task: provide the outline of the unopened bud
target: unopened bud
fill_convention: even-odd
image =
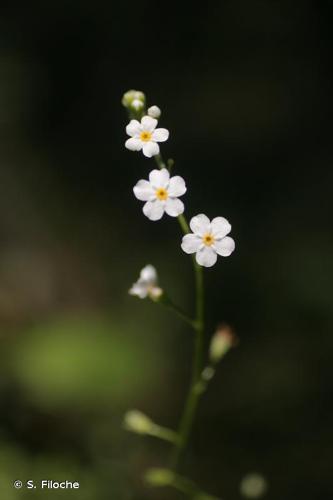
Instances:
[[[131,104],[130,107],[136,111],[142,110],[144,106],[144,102],[138,99],[134,99]]]
[[[151,419],[141,412],[137,410],[131,410],[126,413],[124,417],[124,427],[129,431],[139,434],[148,434],[155,425]]]
[[[213,364],[217,363],[229,350],[232,347],[236,345],[236,337],[231,329],[228,325],[221,325],[216,332],[212,338],[210,346],[210,359]]]
[[[203,380],[206,382],[210,381],[214,376],[215,372],[215,369],[210,366],[207,366],[202,372],[201,376],[202,380]]]
[[[174,473],[170,470],[161,468],[151,468],[146,472],[145,477],[146,482],[152,486],[169,486],[173,484],[174,482],[175,477]]]
[[[161,288],[157,286],[154,286],[149,289],[148,294],[152,301],[158,302],[161,298],[164,292],[163,292],[162,288]]]
[[[132,108],[136,109],[133,105],[134,100],[135,101],[139,101],[142,103],[142,107],[144,106],[145,100],[145,95],[143,92],[135,90],[129,90],[123,95],[122,99],[122,103],[124,107],[129,108],[134,107]]]
[[[240,490],[241,494],[245,497],[254,499],[255,498],[259,498],[265,494],[268,488],[268,484],[265,478],[261,474],[255,473],[250,473],[243,478],[240,485]]]
[[[150,117],[157,119],[161,116],[161,110],[158,106],[154,105],[154,106],[149,107],[147,112]]]

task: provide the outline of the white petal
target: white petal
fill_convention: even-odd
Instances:
[[[164,204],[159,200],[155,200],[153,201],[147,201],[144,206],[143,208],[143,212],[150,220],[155,221],[161,219],[164,213]]]
[[[150,284],[155,284],[157,281],[157,272],[154,266],[150,265],[147,265],[141,270],[140,275],[140,279],[141,279]]]
[[[231,230],[231,226],[229,222],[223,217],[215,217],[211,222],[211,226],[212,234],[215,238],[219,239],[225,237]]]
[[[234,240],[230,237],[226,237],[221,240],[215,241],[213,246],[217,253],[222,256],[226,257],[230,255],[234,250],[235,248],[235,244]]]
[[[134,185],[133,191],[136,198],[142,201],[148,201],[154,194],[154,192],[149,182],[145,180],[139,180],[135,186]]]
[[[158,121],[155,119],[149,116],[144,116],[141,120],[141,129],[148,132],[153,132],[155,129],[157,125]]]
[[[191,219],[190,224],[190,228],[192,229],[193,233],[200,235],[198,236],[203,236],[205,233],[210,232],[210,221],[207,216],[203,214],[199,214]]]
[[[131,120],[129,124],[126,127],[126,132],[129,136],[134,137],[138,137],[140,134],[141,130],[141,126],[138,120]]]
[[[134,284],[133,285],[129,291],[129,294],[135,296],[137,296],[142,299],[147,297],[148,293],[148,286],[142,283],[138,282]]]
[[[158,144],[155,142],[150,141],[148,142],[144,142],[143,145],[143,153],[145,156],[150,158],[158,154],[160,149],[159,148]]]
[[[139,151],[143,148],[142,147],[143,144],[140,139],[134,138],[129,138],[125,143],[125,147],[130,150],[133,151]]]
[[[196,260],[198,264],[205,267],[209,267],[213,266],[216,262],[217,258],[217,253],[212,249],[214,248],[205,246],[203,248],[199,250],[196,254]]]
[[[179,176],[175,176],[170,179],[168,190],[168,192],[169,196],[176,197],[181,196],[185,193],[187,189],[186,188],[185,182],[183,178]]]
[[[153,188],[157,189],[160,188],[165,188],[168,186],[170,177],[168,170],[164,168],[160,170],[155,169],[150,172],[149,177],[150,182]]]
[[[169,198],[166,200],[165,209],[166,213],[170,216],[175,217],[183,213],[184,211],[184,205],[182,201],[177,198]]]
[[[152,138],[153,140],[159,142],[164,142],[168,140],[169,136],[169,132],[167,129],[163,128],[159,128],[153,131]]]
[[[202,243],[202,242],[201,238],[191,233],[192,234],[187,234],[183,237],[181,247],[185,253],[190,254],[198,251]]]

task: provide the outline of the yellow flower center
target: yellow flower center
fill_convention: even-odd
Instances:
[[[213,236],[209,233],[208,233],[204,235],[202,239],[203,243],[207,246],[211,246],[214,242],[215,240]]]
[[[159,200],[166,200],[168,197],[168,193],[166,189],[162,188],[158,188],[156,191],[156,195]]]
[[[146,131],[142,131],[140,135],[140,137],[141,141],[146,142],[150,141],[152,136],[152,134],[150,132]]]

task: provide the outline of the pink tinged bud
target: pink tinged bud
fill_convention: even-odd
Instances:
[[[228,325],[224,324],[219,326],[217,330],[213,336],[211,341],[209,353],[211,363],[216,364],[229,350],[229,349],[237,344],[237,339],[231,328]]]

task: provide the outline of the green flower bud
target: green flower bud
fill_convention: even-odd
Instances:
[[[140,104],[141,102],[141,110],[144,106],[145,102],[145,95],[143,92],[135,90],[129,90],[123,95],[122,102],[123,106],[132,110],[137,111],[140,109]]]
[[[171,470],[160,468],[151,468],[146,472],[145,477],[146,482],[152,486],[168,486],[173,485],[175,479],[175,475],[174,474]]]
[[[126,413],[124,417],[124,427],[129,431],[139,434],[148,434],[155,425],[151,419],[141,412],[137,410],[131,410]]]
[[[141,111],[144,107],[144,102],[138,99],[134,99],[131,104],[130,108],[136,111]]]

